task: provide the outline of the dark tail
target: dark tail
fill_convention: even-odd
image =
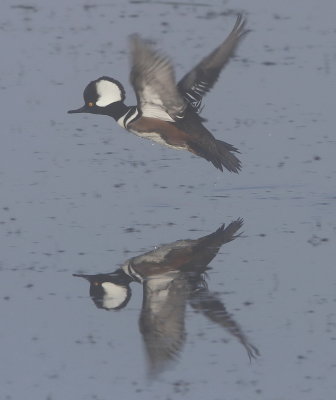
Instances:
[[[223,167],[224,167],[231,172],[238,173],[241,169],[241,163],[239,159],[233,154],[234,152],[239,153],[238,149],[230,144],[220,140],[216,140],[217,156],[211,161],[215,167],[223,171]]]
[[[218,242],[219,247],[221,246],[225,243],[232,241],[241,235],[243,233],[236,234],[237,231],[242,227],[244,222],[242,218],[238,218],[238,219],[232,222],[228,225],[227,226],[224,224],[217,229],[214,233],[209,235],[209,236],[213,237],[214,241]]]

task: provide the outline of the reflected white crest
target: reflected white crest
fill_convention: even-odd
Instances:
[[[103,307],[107,309],[113,309],[119,306],[126,300],[127,296],[127,290],[125,287],[117,285],[111,282],[103,282],[102,285],[105,291],[105,294],[103,298]]]

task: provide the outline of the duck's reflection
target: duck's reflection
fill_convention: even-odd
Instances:
[[[195,240],[181,240],[158,247],[154,250],[126,261],[124,265],[112,273],[92,275],[75,274],[74,276],[86,278],[90,283],[90,296],[98,308],[109,310],[119,310],[126,306],[131,296],[130,282],[137,282],[143,284],[143,301],[139,324],[147,355],[150,375],[155,374],[165,368],[170,361],[177,358],[185,341],[185,310],[188,301],[194,310],[201,313],[211,321],[224,328],[239,340],[246,350],[250,359],[258,355],[258,350],[250,343],[240,327],[227,311],[224,305],[217,296],[209,291],[205,279],[205,272],[209,263],[217,254],[222,245],[231,241],[240,236],[237,232],[243,225],[242,219],[237,219],[226,227],[223,225],[213,233]]]

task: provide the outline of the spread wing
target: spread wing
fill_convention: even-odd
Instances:
[[[207,319],[224,328],[241,343],[247,352],[249,359],[256,358],[259,354],[258,349],[253,345],[249,341],[242,329],[227,310],[224,304],[218,299],[216,295],[209,292],[207,288],[203,287],[193,292],[190,299],[190,303],[193,309],[203,314]]]
[[[192,107],[195,111],[199,112],[203,96],[211,89],[217,80],[222,70],[229,60],[241,39],[248,31],[244,29],[246,20],[240,15],[238,15],[234,28],[224,42],[206,57],[201,62],[182,78],[178,84],[178,88],[181,94]]]
[[[139,107],[144,117],[156,118],[167,121],[174,121],[179,118],[183,117],[183,113],[186,107],[185,101],[178,91],[176,84],[173,67],[168,59],[157,51],[153,50],[149,43],[140,38],[137,34],[130,36],[131,48],[131,61],[132,65],[130,79],[136,94]]]
[[[140,329],[143,339],[147,356],[149,377],[154,377],[168,367],[174,360],[178,359],[183,347],[186,338],[185,325],[185,313],[187,297],[189,293],[189,283],[182,272],[172,279],[166,278],[170,274],[150,278],[144,282],[144,291],[143,304],[139,322]]]

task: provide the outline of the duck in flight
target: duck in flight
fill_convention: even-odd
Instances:
[[[233,29],[224,42],[208,55],[176,84],[173,67],[168,58],[152,48],[150,44],[135,34],[130,37],[132,66],[130,76],[130,80],[136,94],[137,100],[137,106],[125,106],[125,90],[120,82],[112,78],[104,76],[89,83],[84,91],[84,106],[78,109],[68,111],[68,113],[89,113],[107,115],[113,117],[120,126],[140,137],[149,139],[175,149],[186,150],[210,162],[222,172],[224,167],[231,172],[238,173],[241,168],[241,163],[234,153],[239,153],[237,148],[226,142],[216,139],[212,134],[203,124],[204,120],[200,115],[203,96],[213,87],[219,76],[222,69],[228,62],[241,39],[248,32],[245,28],[245,19],[239,14]]]

